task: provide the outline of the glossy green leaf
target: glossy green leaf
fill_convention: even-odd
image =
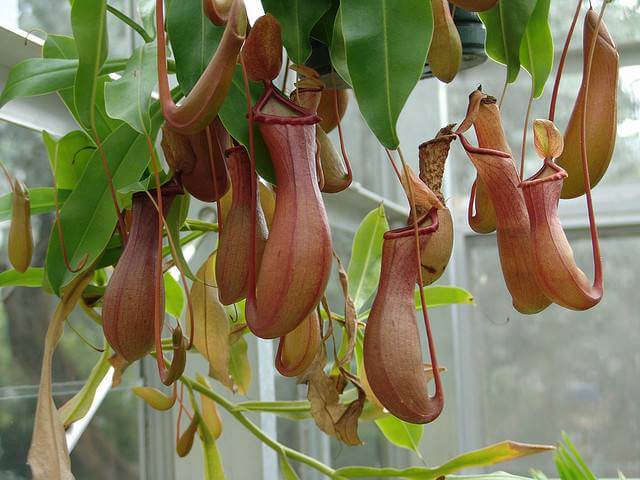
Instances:
[[[486,27],[486,35],[485,48],[489,56],[496,61],[507,66],[507,83],[515,82],[520,69],[520,46],[530,18],[536,4],[536,0],[510,0],[498,2],[496,6],[490,10],[478,14]]]
[[[534,454],[540,453],[555,449],[551,446],[525,444],[509,441],[506,441],[463,454],[452,459],[440,466],[431,468],[423,467],[414,467],[403,469],[364,467],[357,466],[340,468],[335,473],[350,478],[383,477],[420,479],[425,480],[434,479],[454,473],[463,469],[488,466]]]
[[[151,94],[157,82],[157,76],[156,47],[155,43],[149,43],[135,49],[120,79],[108,83],[105,87],[105,96],[106,110],[109,116],[126,122],[139,133],[151,134],[151,125],[150,106],[152,102]]]
[[[240,395],[246,395],[250,387],[252,376],[251,365],[248,356],[248,345],[243,336],[231,345],[229,369],[231,375]]]
[[[112,200],[106,176],[99,156],[101,152],[95,151],[78,183],[61,210],[61,221],[66,246],[70,261],[75,266],[83,256],[88,255],[84,270],[93,264],[106,247],[117,223],[117,216]],[[146,168],[150,158],[146,139],[126,124],[123,124],[103,141],[103,148],[116,190],[138,180]],[[46,260],[47,276],[54,292],[59,295],[61,289],[80,273],[70,273],[64,263],[57,231],[53,228]],[[154,130],[159,127],[161,117],[157,103],[154,107]]]
[[[68,401],[57,410],[65,428],[86,415],[90,408],[99,385],[104,378],[111,366],[109,359],[111,351],[106,347],[96,364],[95,364],[82,388]]]
[[[227,96],[220,109],[219,116],[224,126],[232,137],[249,150],[249,128],[247,118],[247,104],[241,66],[238,66],[235,71],[230,89]],[[276,183],[275,175],[268,150],[257,125],[254,125],[254,141],[256,167],[260,175],[266,180],[272,183]],[[263,91],[262,85],[251,81],[250,86],[252,106],[257,103]]]
[[[532,90],[534,98],[540,97],[544,91],[544,87],[551,72],[553,65],[554,50],[552,33],[550,29],[549,18],[550,0],[537,0],[537,2],[527,26],[520,48],[520,60],[523,67],[530,73],[532,80]]]
[[[471,293],[461,288],[452,286],[428,286],[423,289],[427,306],[432,308],[446,306],[454,304],[473,304],[474,301]],[[419,289],[417,289],[414,295],[416,309],[421,311],[421,303]]]
[[[424,432],[424,425],[411,424],[403,421],[391,415],[374,420],[377,426],[388,441],[400,447],[408,449],[415,452],[419,452],[418,448]]]
[[[262,0],[265,11],[276,17],[282,28],[283,42],[289,57],[294,64],[304,64],[311,54],[310,38],[312,29],[332,5],[331,0],[315,0],[311,2],[307,0]]]
[[[54,211],[54,201],[53,188],[49,187],[37,187],[28,190],[30,199],[32,216]],[[0,222],[11,219],[12,209],[12,194],[8,193],[0,197]],[[70,190],[58,190],[59,201],[61,205],[65,202],[70,193]]]
[[[331,6],[320,19],[312,29],[311,36],[328,46],[330,46],[332,42],[335,19],[339,5],[339,0],[331,0]]]
[[[106,0],[76,0],[71,10],[71,23],[78,54],[79,62],[74,84],[74,101],[81,124],[89,130],[95,122],[95,107],[99,84],[98,79],[102,66],[106,60],[108,52],[108,36],[106,22]]]
[[[345,41],[349,73],[360,110],[368,125],[381,143],[387,148],[394,149],[398,147],[399,141],[396,129],[397,120],[410,94],[418,82],[423,71],[433,31],[431,2],[419,0],[341,0],[342,29]]]
[[[185,302],[185,295],[182,286],[173,277],[170,273],[164,273],[163,280],[165,292],[165,312],[177,319],[181,317]]]
[[[332,66],[338,74],[348,85],[352,86],[352,81],[349,73],[347,61],[345,41],[342,26],[342,16],[341,9],[339,6],[335,17],[330,46],[330,55]]]
[[[100,138],[104,138],[117,128],[122,122],[111,118],[107,115],[104,98],[104,90],[105,84],[112,80],[101,72],[96,82],[96,93],[93,112],[95,117],[96,129]],[[43,56],[49,58],[58,58],[70,60],[77,59],[78,55],[75,40],[71,37],[59,35],[49,35],[43,47]],[[58,91],[59,95],[79,125],[84,125],[76,107],[75,98],[75,89],[72,81],[69,87],[63,88]],[[85,130],[89,132],[93,139],[93,133],[89,126],[84,126]]]
[[[0,272],[0,288],[12,286],[37,287],[42,287],[44,276],[44,268],[32,267],[26,270],[25,272],[21,273],[13,269]]]
[[[185,96],[189,94],[208,64],[220,42],[224,28],[213,25],[204,14],[201,1],[176,1],[172,2],[167,14],[166,24],[172,50],[175,56],[177,80]]]
[[[351,257],[348,268],[348,274],[350,293],[357,311],[359,311],[376,290],[380,274],[383,239],[383,235],[389,228],[383,204],[380,204],[377,208],[368,213],[356,231],[353,242]]]
[[[68,60],[52,58],[29,58],[15,65],[10,71],[0,98],[0,108],[12,100],[23,97],[30,97],[48,94],[73,85],[78,64],[78,60]],[[124,68],[126,61],[121,59],[116,59],[105,63],[99,74],[106,74],[119,71]]]
[[[459,287],[449,286],[428,286],[424,288],[426,305],[430,308],[434,308],[448,306],[454,304],[465,304],[472,305],[474,301],[471,293]],[[414,294],[414,301],[417,312],[421,310],[421,301],[418,288]],[[357,314],[359,319],[365,319],[369,316],[370,309]]]
[[[287,457],[285,453],[281,452],[279,455],[280,469],[282,476],[282,480],[300,480],[299,477],[289,462]]]
[[[43,141],[48,153],[52,171],[55,177],[58,189],[66,189],[70,190],[74,188],[95,148],[93,141],[83,131],[77,130],[69,133],[57,140],[50,135],[45,131],[43,131]]]

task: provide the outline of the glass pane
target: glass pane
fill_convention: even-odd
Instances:
[[[35,35],[42,36],[37,30],[41,30],[47,33],[71,35],[70,13],[70,2],[65,1],[57,2],[55,8],[52,8],[51,2],[47,0],[19,0],[9,3],[15,5],[3,6],[3,19],[1,23],[9,23],[26,31],[36,30]],[[116,57],[127,56],[131,49],[131,43],[130,29],[112,15],[107,13],[110,48],[110,54]],[[112,0],[108,3],[129,15],[131,0]]]
[[[585,312],[574,312],[554,306],[537,315],[525,317],[514,312],[501,275],[494,237],[475,238],[469,250],[469,284],[473,285],[477,306],[468,318],[466,325],[475,347],[471,351],[476,394],[470,401],[475,401],[481,427],[480,442],[486,444],[508,439],[539,443],[556,443],[562,430],[567,432],[598,478],[616,477],[618,468],[628,477],[639,477],[640,423],[637,403],[640,393],[637,379],[640,374],[637,352],[640,336],[638,325],[636,276],[640,263],[640,242],[637,234],[611,236],[603,229],[602,248],[606,287],[604,299],[597,307]],[[510,473],[526,474],[529,467],[539,468],[549,475],[555,472],[551,455],[541,455],[508,464]],[[591,264],[591,243],[583,230],[571,239],[578,264],[584,267]],[[586,274],[591,275],[591,268],[584,268]]]
[[[127,390],[109,393],[72,455],[73,472],[77,478],[94,478],[99,471],[99,478],[107,480],[131,480],[138,479],[139,449],[138,409],[130,406],[136,404],[133,394]],[[10,480],[26,480],[31,478],[29,467],[25,464],[32,433],[34,412],[36,407],[35,392],[32,396],[0,398],[0,478]],[[57,405],[61,405],[71,396],[67,395],[53,398]]]

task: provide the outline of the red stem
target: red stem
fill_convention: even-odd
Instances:
[[[580,146],[582,163],[584,187],[586,196],[588,214],[593,253],[594,267],[594,286],[601,288],[603,281],[602,263],[601,258],[597,227],[594,213],[590,182],[590,178],[588,164],[588,156],[586,148],[586,128],[587,108],[588,102],[584,100],[582,108],[580,139]],[[588,60],[584,78],[584,99],[588,98],[590,77],[596,42],[598,38],[603,16],[608,2],[605,0],[602,5],[595,29],[595,33],[590,48]]]
[[[567,35],[556,74],[549,112],[549,120],[554,122],[556,106],[560,83],[569,47],[581,8],[583,0],[578,0],[576,8],[570,28]]]
[[[161,330],[163,312],[161,312],[161,293],[162,271],[162,261],[163,225],[164,214],[163,203],[158,165],[153,145],[150,136],[146,135],[147,144],[151,157],[153,171],[156,183],[156,200],[159,219],[158,226],[158,251],[156,257],[156,273],[154,295],[154,327],[155,339],[156,359],[161,379],[165,378],[168,371],[165,364],[162,351]]]
[[[242,69],[243,81],[247,103],[247,116],[249,135],[249,156],[251,168],[251,224],[250,228],[249,261],[248,283],[246,301],[246,309],[252,312],[249,316],[256,317],[256,272],[257,252],[256,243],[257,221],[257,185],[254,137],[254,122],[250,88],[246,67],[243,56],[239,56]]]
[[[418,275],[418,284],[420,292],[420,298],[423,318],[425,326],[429,351],[434,378],[435,388],[434,399],[438,397],[442,394],[442,387],[435,347],[426,305],[426,300],[424,294],[424,283],[422,269],[421,255],[419,226],[415,203],[415,198],[412,184],[409,180],[409,175],[408,166],[399,147],[398,151],[407,181],[410,196],[411,210],[415,242],[415,247]]]
[[[340,144],[341,151],[344,163],[347,170],[347,174],[350,184],[353,177],[350,162],[347,155],[344,140],[342,128],[341,123],[341,119],[339,113],[339,109],[335,78],[335,72],[332,67],[331,77],[334,93],[333,98],[334,96],[334,112],[337,125]]]

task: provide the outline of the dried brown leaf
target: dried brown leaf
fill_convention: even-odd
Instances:
[[[114,373],[112,381],[112,388],[120,385],[122,380],[122,376],[130,364],[124,357],[117,353],[115,353],[109,358],[109,362],[114,369]]]
[[[342,367],[348,364],[353,357],[357,334],[357,324],[356,311],[354,303],[348,292],[349,292],[348,276],[338,255],[337,255],[335,251],[333,253],[338,265],[338,271],[339,279],[343,295],[345,299],[344,326],[348,341],[346,350],[341,358],[337,359],[337,366]]]
[[[73,480],[70,462],[63,425],[52,397],[52,362],[55,349],[62,335],[64,322],[79,300],[84,289],[89,283],[93,276],[93,271],[91,270],[70,283],[63,295],[52,317],[46,333],[39,389],[32,440],[28,453],[27,462],[30,467],[34,480]]]

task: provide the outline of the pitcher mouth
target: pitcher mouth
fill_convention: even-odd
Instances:
[[[296,104],[287,98],[281,95],[274,87],[272,83],[266,83],[263,95],[253,109],[252,114],[255,121],[268,124],[291,125],[311,125],[319,123],[321,119],[318,115]],[[283,116],[265,113],[262,110],[270,99],[273,99],[296,113],[300,113],[300,116]]]
[[[521,188],[528,188],[541,183],[563,180],[568,177],[567,171],[558,165],[551,159],[545,159],[545,160],[541,168],[533,175],[526,180],[521,182],[518,186]],[[554,172],[548,175],[544,175],[544,173],[550,169]]]
[[[433,233],[438,230],[439,225],[437,213],[437,209],[433,207],[430,211],[422,215],[418,220],[418,225],[420,225],[429,219],[433,222],[429,225],[418,229],[418,235],[424,235]],[[388,240],[408,237],[415,235],[415,229],[412,225],[408,226],[402,227],[385,232],[383,239]]]

